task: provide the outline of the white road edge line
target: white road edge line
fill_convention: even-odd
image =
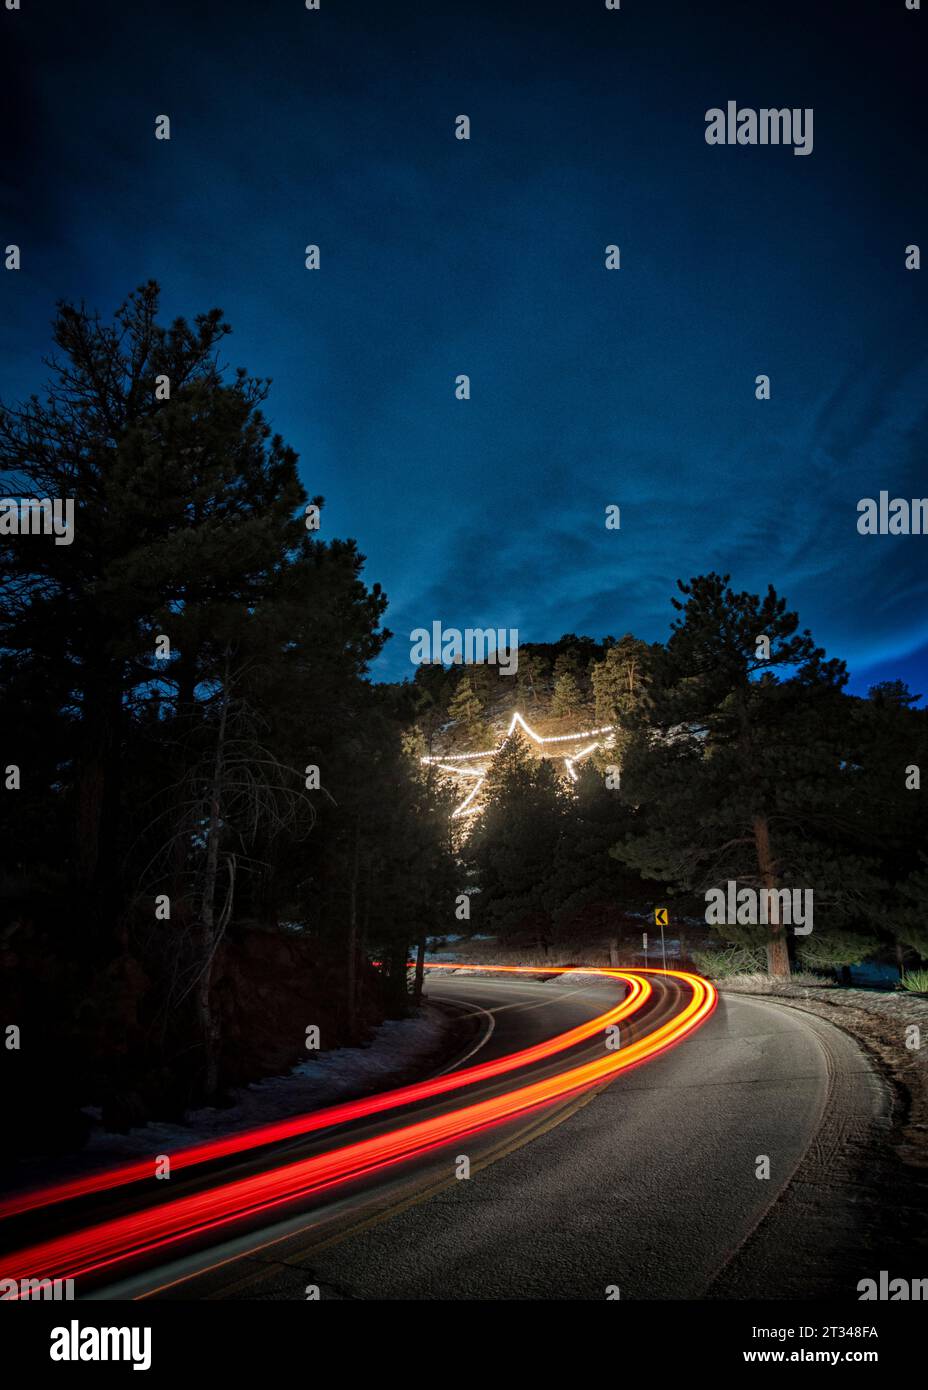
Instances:
[[[485,1009],[468,1001],[457,1000],[435,995],[429,995],[434,1000],[469,1009],[472,1012],[482,1014],[487,1021],[484,1032],[478,1039],[469,1051],[445,1068],[438,1072],[436,1076],[441,1076],[459,1068],[466,1062],[478,1051],[484,1047],[494,1032],[496,1022],[492,1013]]]

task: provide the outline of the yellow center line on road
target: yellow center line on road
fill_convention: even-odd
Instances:
[[[308,1244],[299,1253],[276,1262],[282,1268],[295,1268],[326,1250],[336,1247],[426,1201],[455,1185],[459,1180],[452,1176],[438,1180],[412,1196],[390,1204],[380,1211],[343,1231]],[[479,1172],[504,1158],[558,1126],[594,1099],[610,1081],[574,1098],[538,1122],[525,1127],[517,1136],[511,1136],[472,1164],[471,1173]],[[275,1265],[269,1261],[265,1266],[223,1286],[221,1290],[206,1295],[204,1301],[220,1301],[267,1278]],[[283,1241],[297,1238],[291,1233],[236,1256],[232,1260],[244,1259]],[[164,1286],[151,1294],[163,1291],[190,1278],[198,1278],[227,1262],[221,1261],[207,1269]]]

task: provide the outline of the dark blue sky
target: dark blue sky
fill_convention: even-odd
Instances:
[[[267,415],[299,452],[306,487],[327,497],[323,534],[355,536],[391,600],[387,622],[397,635],[376,669],[384,677],[410,675],[408,631],[421,625],[517,627],[523,640],[554,640],[564,632],[665,637],[676,578],[721,568],[738,588],[776,585],[831,654],[847,658],[856,690],[896,674],[928,692],[928,537],[859,537],[856,504],[865,495],[926,496],[926,269],[905,272],[904,246],[927,243],[923,84],[928,13],[906,11],[903,0],[840,4],[626,0],[618,13],[596,0],[562,3],[323,3],[317,14],[294,0],[215,4],[25,3],[21,13],[1,11],[5,166],[0,242],[22,245],[23,271],[0,274],[0,391],[5,399],[38,388],[56,299],[79,298],[108,312],[141,280],[162,282],[166,317],[221,305],[233,327],[227,360],[274,379]],[[742,106],[814,108],[814,152],[803,158],[784,148],[707,146],[704,113],[732,98]],[[303,247],[321,245],[322,271],[304,270]],[[622,271],[603,269],[604,246],[621,246]],[[454,377],[471,375],[472,400],[454,400]],[[471,141],[452,138],[458,113],[472,117]],[[604,529],[606,504],[622,506],[621,531]],[[771,376],[772,400],[754,400],[756,374]],[[155,141],[154,118],[171,116],[172,141]]]

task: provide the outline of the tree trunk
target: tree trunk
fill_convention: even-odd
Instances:
[[[424,979],[424,961],[426,946],[426,937],[424,929],[417,942],[417,947],[414,982],[414,1002],[417,1008],[421,1002]]]
[[[189,733],[194,721],[192,713],[194,705],[197,680],[196,658],[184,649],[177,656],[174,668],[174,675],[177,685],[176,714],[178,727],[182,734],[180,741],[182,746],[185,735]],[[171,855],[171,889],[172,911],[176,912],[177,906],[186,900],[189,887],[187,879],[188,867],[188,847],[184,836],[176,836]],[[183,779],[186,769],[185,761],[182,755],[179,760],[176,774],[178,782]]]
[[[759,815],[753,818],[753,828],[758,867],[764,887],[770,891],[777,888],[775,866],[770,845],[769,825],[766,817]],[[778,923],[770,927],[770,935],[766,943],[767,971],[770,976],[789,978],[791,972],[787,940],[783,924]]]
[[[81,759],[77,776],[75,844],[75,861],[80,881],[83,886],[89,886],[96,878],[99,852],[99,834],[104,792],[105,776],[102,758],[94,751]]]
[[[120,803],[122,766],[121,728],[122,718],[122,687],[111,679],[93,679],[89,680],[85,695],[85,730],[82,749],[77,761],[76,811],[74,861],[81,887],[92,897],[95,935],[102,949],[108,952],[125,950],[125,926],[120,920],[121,895],[119,838],[121,831]]]
[[[200,947],[202,963],[196,991],[196,1011],[198,1027],[203,1047],[203,1084],[207,1100],[213,1099],[218,1088],[220,1021],[213,1008],[212,993],[213,972],[217,941],[216,903],[221,832],[222,783],[224,770],[224,749],[229,703],[228,654],[210,794],[210,813],[207,834],[206,861],[200,919]]]
[[[357,958],[358,936],[358,885],[360,865],[360,815],[356,813],[355,834],[351,875],[349,885],[349,913],[347,943],[346,982],[347,1027],[350,1041],[354,1042],[357,1035]]]
[[[405,1016],[408,1006],[407,972],[408,966],[408,949],[392,947],[385,955],[385,1000],[390,1018],[400,1018]]]

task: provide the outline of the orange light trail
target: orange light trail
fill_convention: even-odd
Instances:
[[[499,1059],[355,1101],[340,1103],[320,1110],[192,1145],[169,1154],[172,1171],[286,1140],[452,1091],[536,1062],[581,1043],[607,1027],[625,1020],[645,1004],[653,991],[648,981],[628,972],[591,969],[585,973],[609,975],[626,983],[629,993],[621,1003],[600,1016],[556,1037]],[[0,1201],[0,1219],[59,1202],[154,1178],[154,1158],[145,1157],[51,1186],[21,1193]],[[426,968],[505,973],[551,974],[578,973],[573,967],[541,968],[438,964],[427,963]]]
[[[675,1017],[626,1047],[499,1095],[295,1162],[182,1197],[43,1242],[0,1260],[3,1278],[79,1277],[282,1205],[395,1164],[551,1102],[605,1082],[674,1046],[704,1022],[716,1008],[717,992],[708,981],[683,971],[625,971],[606,969],[584,971],[648,985],[646,975],[671,977],[686,983],[692,995]],[[537,1053],[536,1048],[485,1065],[485,1076],[508,1070],[499,1063]],[[508,971],[539,974],[538,968],[509,966]],[[641,994],[623,1002],[641,1008]],[[598,1032],[604,1025],[605,1014],[593,1022]],[[591,1025],[583,1025],[589,1038]]]

